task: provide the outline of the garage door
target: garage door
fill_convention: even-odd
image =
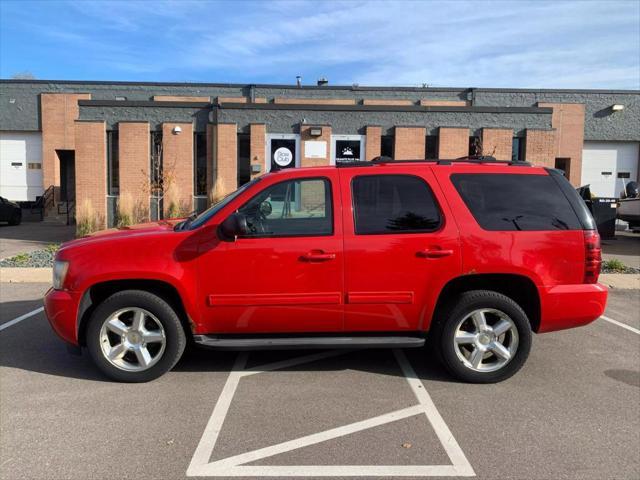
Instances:
[[[591,193],[597,196],[606,197],[619,197],[627,182],[638,178],[638,161],[640,144],[636,142],[585,142],[583,147],[582,178],[581,185],[591,184]]]
[[[43,191],[42,166],[42,147],[41,134],[37,132],[0,132],[0,196],[13,201],[34,201]]]

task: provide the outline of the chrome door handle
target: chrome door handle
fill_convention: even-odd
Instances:
[[[432,249],[428,249],[417,252],[417,256],[423,258],[440,258],[452,255],[454,250]]]

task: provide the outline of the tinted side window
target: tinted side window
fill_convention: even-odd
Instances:
[[[524,230],[529,231],[558,230],[574,230],[581,229],[581,225],[569,202],[554,180],[547,175],[499,174],[455,174],[450,177],[455,187],[480,226],[485,230],[502,231]]]
[[[333,234],[333,219],[330,182],[326,179],[315,178],[311,179],[298,179],[278,183],[266,188],[255,196],[238,211],[246,216],[248,225],[251,231],[251,237],[279,236],[306,236],[329,235]]]
[[[430,232],[438,228],[441,222],[441,215],[430,188],[425,181],[418,177],[407,175],[376,175],[372,176],[357,176],[352,181],[352,192],[355,217],[355,234],[381,234]]]

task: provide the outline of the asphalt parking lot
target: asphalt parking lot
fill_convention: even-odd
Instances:
[[[87,356],[70,357],[40,312],[14,323],[8,323],[40,307],[45,284],[0,284],[0,474],[3,479],[185,478],[191,476],[318,476],[344,478],[355,475],[378,478],[475,476],[484,479],[522,478],[531,479],[636,479],[640,477],[640,298],[638,290],[612,291],[606,315],[623,326],[601,319],[586,327],[534,337],[533,351],[525,368],[512,379],[497,385],[470,385],[453,382],[422,350],[391,351],[226,353],[190,350],[172,372],[150,384],[132,385],[112,383],[99,374]]]

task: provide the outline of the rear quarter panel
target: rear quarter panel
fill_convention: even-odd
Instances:
[[[463,266],[463,274],[503,273],[523,275],[530,278],[538,287],[582,283],[585,257],[583,230],[558,231],[489,231],[482,229],[469,210],[449,178],[456,173],[480,173],[536,175],[548,175],[544,169],[537,167],[524,167],[481,165],[448,166],[434,166],[434,172],[452,210],[461,235]]]

